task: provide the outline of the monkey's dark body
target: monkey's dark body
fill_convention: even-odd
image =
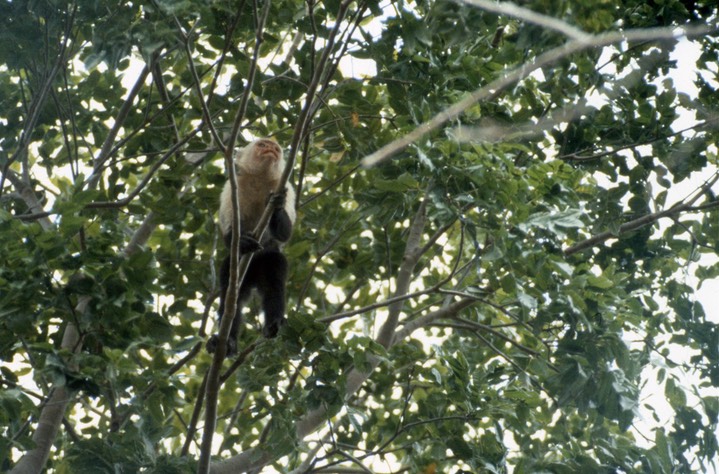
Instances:
[[[274,210],[267,232],[271,235],[261,240],[268,242],[262,249],[254,252],[238,294],[237,310],[230,331],[228,342],[228,355],[236,352],[236,342],[240,324],[242,319],[242,306],[249,298],[253,289],[257,290],[261,298],[261,304],[265,319],[263,333],[265,337],[271,338],[276,336],[279,329],[285,321],[285,287],[288,269],[288,263],[286,257],[281,253],[278,243],[287,241],[291,235],[292,223],[283,206]],[[224,259],[220,272],[220,296],[219,319],[223,316],[226,294],[229,285],[230,273],[230,255]],[[252,252],[257,245],[256,241],[247,235],[240,241],[240,251],[242,255]],[[231,245],[231,233],[224,238],[229,249]]]

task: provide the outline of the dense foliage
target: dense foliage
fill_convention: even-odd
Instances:
[[[710,0],[528,0],[520,10],[486,11],[482,1],[419,0],[415,2],[259,0],[109,1],[1,0],[0,9],[0,248],[0,470],[71,473],[191,472],[197,469],[206,409],[206,375],[213,359],[202,346],[216,323],[218,265],[225,253],[216,221],[219,191],[227,178],[223,147],[231,145],[233,123],[241,125],[237,147],[256,137],[271,136],[286,148],[298,193],[298,224],[285,250],[290,262],[288,322],[277,339],[262,339],[256,304],[247,311],[238,357],[225,361],[218,398],[213,454],[213,473],[271,466],[278,472],[313,472],[337,466],[361,472],[691,472],[716,468],[719,407],[719,317],[706,313],[694,289],[719,275],[719,251],[717,37],[717,5]],[[454,113],[375,166],[361,167],[361,160],[477,92],[479,100]],[[614,40],[610,32],[638,32],[635,41]],[[558,54],[535,69],[522,71],[551,50]],[[489,90],[486,85],[513,74],[519,79]]]

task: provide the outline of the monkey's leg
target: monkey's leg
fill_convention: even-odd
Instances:
[[[221,321],[224,313],[226,295],[229,284],[230,262],[230,256],[228,255],[223,261],[220,270],[220,299],[218,313],[218,323]],[[215,353],[219,339],[218,334],[214,334],[207,340],[206,348],[209,353]],[[227,353],[229,355],[229,343]]]
[[[264,337],[271,338],[276,336],[280,328],[285,322],[285,287],[288,269],[287,259],[279,250],[269,249],[256,255],[252,264],[257,265],[258,273],[257,287],[261,296],[265,321],[263,331]]]
[[[252,272],[251,264],[239,289],[239,290],[235,316],[232,323],[228,337],[228,346],[227,355],[230,356],[237,353],[237,342],[239,330],[242,320],[242,307],[251,295],[252,288],[255,286],[256,275]]]
[[[252,276],[248,273],[240,288],[235,313],[228,338],[226,356],[234,355],[237,351],[237,337],[242,317],[242,304],[246,301],[250,294],[252,286]],[[222,319],[224,312],[226,294],[229,287],[230,271],[230,255],[223,260],[220,270],[220,301],[218,313],[218,323]],[[206,346],[209,353],[214,353],[218,343],[218,335],[214,334],[208,341]]]

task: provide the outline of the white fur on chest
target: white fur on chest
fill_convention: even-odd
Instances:
[[[270,179],[266,177],[249,174],[239,174],[237,178],[241,220],[240,225],[240,232],[250,232],[255,229],[263,213],[271,192],[275,189],[280,179]],[[233,209],[232,211],[231,188],[229,181],[226,181],[220,197],[220,207],[219,214],[220,226],[223,236],[228,234],[231,230]],[[291,186],[286,185],[287,193],[285,208],[291,222],[295,222],[296,214],[294,209],[295,193]]]

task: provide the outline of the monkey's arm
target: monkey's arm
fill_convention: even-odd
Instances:
[[[287,195],[287,187],[284,190],[278,193],[271,195],[270,202],[273,206],[274,210],[269,223],[269,231],[274,239],[281,242],[286,242],[289,240],[292,230],[292,221],[285,207]]]

